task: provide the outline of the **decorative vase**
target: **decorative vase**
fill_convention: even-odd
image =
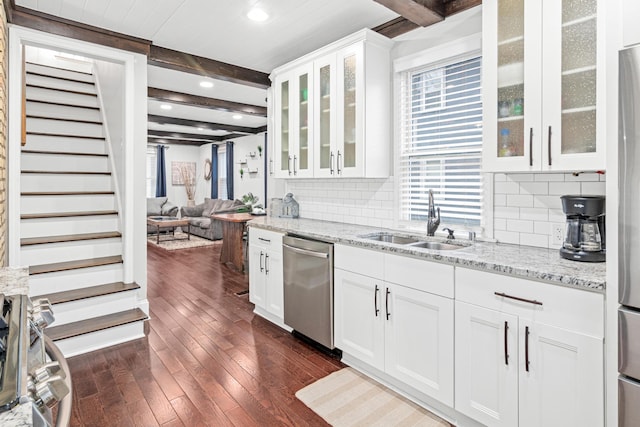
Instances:
[[[195,200],[193,199],[188,199],[187,202],[187,207],[194,207],[195,205]]]

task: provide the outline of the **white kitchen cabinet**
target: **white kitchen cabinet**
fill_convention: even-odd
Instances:
[[[307,178],[313,176],[313,152],[311,148],[311,142],[313,134],[313,124],[312,115],[315,95],[313,89],[313,70],[311,64],[304,64],[284,74],[277,76],[274,83],[276,89],[275,102],[276,107],[275,124],[276,131],[275,168],[275,174],[277,178]]]
[[[271,77],[276,86],[275,109],[276,136],[274,141],[275,149],[276,177],[285,178],[308,177],[389,177],[391,149],[391,82],[389,50],[392,44],[390,40],[370,30],[365,29],[274,70]],[[308,169],[302,169],[302,159],[308,162]],[[307,105],[299,101],[306,97]],[[309,88],[306,94],[302,91],[303,87]],[[302,124],[308,119],[307,126]],[[306,147],[306,153],[300,147]]]
[[[336,345],[343,353],[387,374],[419,391],[453,407],[453,299],[424,291],[430,289],[430,271],[433,266],[438,283],[433,285],[433,289],[441,289],[444,281],[453,289],[453,267],[410,258],[339,245],[335,245],[334,256],[336,267],[334,275],[335,299],[335,333]],[[421,280],[412,275],[405,276],[394,274],[400,265],[408,271],[422,271]],[[449,271],[449,277],[441,271],[443,267]]]
[[[260,315],[281,325],[284,314],[283,307],[283,282],[282,233],[259,229],[251,226],[249,234],[249,300],[255,304],[255,312]]]
[[[623,30],[622,34],[623,40],[623,46],[628,47],[640,43],[640,25],[638,25],[638,18],[640,15],[640,2],[637,0],[622,0],[622,20]]]
[[[604,76],[603,69],[605,54],[603,31],[605,2],[601,0],[568,1],[548,0],[491,0],[483,2],[483,80],[484,128],[483,165],[484,171],[555,171],[604,169],[606,165],[605,153]]]
[[[488,426],[501,426],[540,427],[552,425],[573,426],[604,425],[603,344],[603,295],[483,272],[456,268],[455,338],[455,409],[460,412]]]

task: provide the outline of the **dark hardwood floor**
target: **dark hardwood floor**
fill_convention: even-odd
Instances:
[[[220,245],[168,252],[148,245],[148,297],[150,304],[149,334],[145,338],[68,359],[72,373],[74,392],[72,426],[274,426],[319,426],[327,424],[293,396],[297,390],[344,366],[340,362],[319,352],[294,338],[290,334],[255,315],[247,295],[237,297],[235,293],[248,288],[248,277],[218,263]]]

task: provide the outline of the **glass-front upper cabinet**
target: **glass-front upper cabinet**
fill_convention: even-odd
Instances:
[[[317,77],[315,82],[316,86],[315,91],[318,95],[316,98],[315,113],[316,119],[316,131],[315,140],[316,144],[315,157],[315,177],[328,177],[335,176],[336,172],[335,157],[336,159],[336,137],[335,133],[336,125],[336,109],[335,105],[336,91],[336,58],[335,54],[331,54],[316,60],[314,64],[315,72]]]
[[[312,112],[313,99],[312,86],[312,72],[311,67],[305,66],[279,77],[275,83],[277,113],[275,119],[275,127],[277,132],[275,157],[276,161],[276,177],[281,178],[308,177],[313,176],[313,167],[311,142],[313,133]]]
[[[602,37],[598,38],[599,14],[598,0],[488,0],[483,3],[483,47],[484,146],[483,168],[488,171],[538,171],[600,169],[605,167],[603,137],[599,136],[598,123],[602,118],[597,114],[598,92],[602,86],[597,71],[602,55],[601,49]]]

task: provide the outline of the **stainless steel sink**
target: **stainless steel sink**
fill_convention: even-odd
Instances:
[[[436,250],[457,250],[462,249],[468,246],[452,244],[448,243],[431,241],[422,241],[420,242],[413,243],[408,246],[418,248],[422,248]]]
[[[391,234],[389,233],[378,233],[374,234],[361,236],[360,237],[371,240],[397,244],[404,245],[413,243],[418,242],[418,239],[410,237]]]

